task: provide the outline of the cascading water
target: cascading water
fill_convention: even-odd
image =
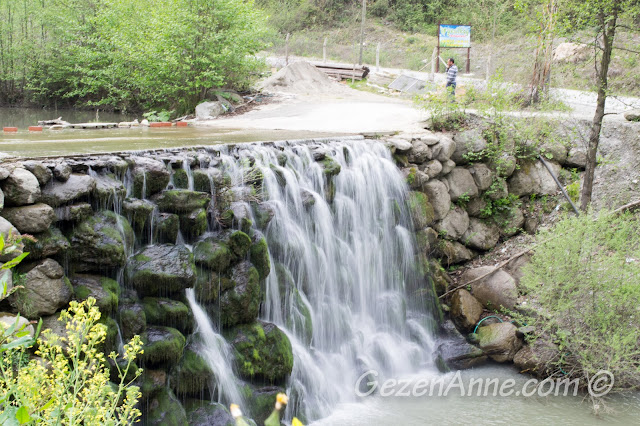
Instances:
[[[407,189],[386,148],[380,143],[369,141],[342,141],[314,147],[298,144],[282,144],[277,148],[258,146],[237,151],[234,156],[222,155],[223,163],[235,184],[240,184],[247,169],[237,165],[249,162],[263,171],[263,204],[273,211],[274,215],[265,232],[271,257],[271,270],[266,283],[266,297],[262,310],[262,319],[275,323],[286,332],[293,346],[294,366],[289,383],[290,402],[286,415],[290,417],[294,414],[311,420],[326,416],[337,404],[354,400],[356,379],[367,370],[374,370],[381,376],[395,376],[416,371],[431,364],[431,320],[425,300],[409,300],[406,291],[420,286],[415,270],[415,245],[410,232],[411,220],[405,206]],[[341,172],[329,180],[325,174],[339,165]],[[324,155],[328,164],[323,168],[315,159]]]
[[[186,289],[186,297],[193,314],[197,327],[196,333],[201,339],[203,344],[199,352],[215,376],[216,380],[214,384],[217,389],[218,401],[227,405],[233,402],[244,408],[244,399],[237,384],[236,379],[233,373],[233,358],[231,349],[228,344],[224,339],[215,329],[207,314],[197,302],[195,297],[195,293],[193,289]]]

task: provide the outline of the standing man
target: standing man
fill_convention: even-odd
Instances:
[[[449,92],[452,99],[451,102],[455,102],[455,95],[456,81],[458,69],[453,58],[449,58],[447,63],[448,67],[446,73],[447,78],[446,89]]]

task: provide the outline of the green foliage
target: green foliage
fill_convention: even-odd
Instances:
[[[174,109],[179,113],[192,110],[197,103],[207,98],[209,90],[224,87],[247,88],[260,63],[253,55],[262,48],[261,37],[264,31],[264,18],[251,1],[230,0],[101,0],[90,2],[79,0],[45,2],[33,0],[7,0],[0,9],[4,16],[10,15],[14,18],[0,25],[0,102],[14,103],[23,100],[30,100],[47,104],[85,106],[107,109],[130,110]]]
[[[62,424],[109,425],[131,424],[139,418],[140,412],[135,406],[140,396],[138,388],[125,379],[142,345],[138,335],[124,346],[124,367],[117,366],[120,380],[119,384],[111,385],[104,355],[99,349],[106,337],[106,327],[99,323],[100,313],[92,297],[81,303],[72,301],[68,310],[61,313],[60,318],[66,325],[65,337],[61,337],[48,330],[43,331],[44,339],[38,339],[38,348],[35,353],[38,358],[30,359],[26,365],[16,368],[10,362],[17,357],[27,360],[26,349],[33,345],[33,339],[26,345],[14,346],[7,350],[0,361],[0,388],[2,397],[0,419],[3,424]],[[117,355],[112,353],[108,356],[115,361]],[[138,369],[133,380],[141,373]]]
[[[640,224],[638,217],[631,214],[616,215],[606,210],[597,214],[592,212],[577,217],[569,216],[559,221],[553,228],[542,231],[539,235],[539,243],[521,281],[521,286],[538,313],[524,318],[528,324],[535,325],[541,335],[550,336],[559,346],[565,357],[561,367],[570,378],[588,378],[600,370],[609,370],[615,377],[615,388],[623,389],[637,386],[640,375],[640,358],[638,337],[640,296],[640,235],[637,230]]]
[[[165,110],[157,111],[154,110],[143,114],[143,117],[147,119],[148,121],[153,122],[164,122],[168,121],[175,112],[174,110],[169,111]]]

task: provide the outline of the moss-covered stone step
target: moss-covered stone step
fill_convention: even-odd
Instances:
[[[185,246],[166,244],[148,246],[140,251],[130,259],[127,268],[134,288],[143,296],[167,296],[193,286],[196,278],[195,267],[192,254]]]

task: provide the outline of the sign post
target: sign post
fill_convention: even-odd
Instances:
[[[466,72],[469,73],[470,71],[471,25],[448,25],[438,24],[438,43],[437,47],[438,51],[438,56],[440,56],[440,47],[449,48],[467,48],[467,55]],[[439,63],[436,71],[439,72]]]

